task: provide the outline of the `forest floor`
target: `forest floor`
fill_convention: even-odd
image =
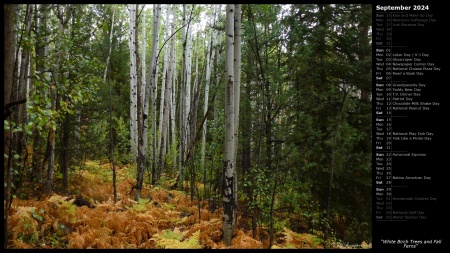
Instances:
[[[154,248],[170,248],[223,249],[227,248],[252,249],[269,248],[268,230],[258,227],[256,237],[261,240],[252,239],[252,230],[248,228],[249,219],[239,216],[230,247],[226,247],[222,241],[222,208],[211,209],[206,201],[193,200],[184,192],[170,189],[171,180],[167,180],[166,185],[158,186],[144,185],[140,200],[135,202],[132,188],[135,183],[133,168],[126,166],[117,169],[117,191],[118,201],[114,203],[111,166],[109,163],[101,164],[97,161],[87,161],[77,173],[70,176],[70,194],[64,194],[55,189],[55,193],[49,196],[31,196],[27,199],[15,198],[12,203],[8,225],[10,233],[9,248],[79,249],[97,248],[101,249]],[[311,234],[298,234],[284,227],[276,232],[272,248],[324,248],[321,239]],[[363,242],[361,245],[347,246],[335,244],[332,248],[371,248],[371,245]],[[75,198],[82,195],[82,200]]]

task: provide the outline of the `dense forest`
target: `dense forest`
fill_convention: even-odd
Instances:
[[[372,234],[372,103],[372,6],[361,4],[117,4],[4,4],[4,248],[371,248]]]

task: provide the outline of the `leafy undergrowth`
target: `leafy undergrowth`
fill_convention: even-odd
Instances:
[[[110,248],[123,249],[147,248],[206,249],[237,248],[245,249],[254,248],[268,248],[269,244],[268,239],[261,241],[252,238],[252,231],[245,231],[241,228],[237,227],[230,247],[225,246],[222,241],[222,210],[209,211],[208,203],[201,201],[199,210],[197,200],[191,201],[189,196],[182,192],[148,185],[144,185],[139,202],[134,200],[131,190],[134,183],[133,174],[134,167],[126,166],[117,170],[117,184],[118,200],[115,204],[113,200],[112,173],[109,164],[99,165],[98,163],[89,161],[83,170],[72,178],[70,192],[74,192],[91,202],[96,207],[92,208],[85,206],[78,207],[74,203],[75,195],[64,196],[55,193],[50,196],[44,196],[37,200],[13,199],[8,226],[10,231],[9,248],[82,249],[97,248],[106,249]],[[322,248],[320,239],[310,234],[298,234],[284,227],[284,231],[276,233],[272,248]],[[268,233],[261,229],[258,233]]]

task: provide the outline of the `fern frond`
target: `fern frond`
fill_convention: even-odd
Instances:
[[[156,234],[151,240],[155,240],[157,248],[166,249],[201,249],[201,245],[199,244],[200,230],[192,234],[190,238],[186,240],[182,241],[183,235],[177,228],[173,231],[169,230],[164,230],[163,234]]]

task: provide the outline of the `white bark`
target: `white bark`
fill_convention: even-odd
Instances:
[[[145,11],[142,11],[142,19],[141,17],[142,23],[142,37],[141,50],[142,48],[141,55],[141,70],[142,68],[141,81],[142,91],[145,91],[147,83],[146,82],[146,42],[147,40],[145,28],[146,27],[145,20]],[[144,96],[142,96],[142,103],[144,104],[146,98],[147,98],[144,94]],[[145,143],[147,143],[147,140],[144,140]],[[146,131],[146,129],[143,130]]]
[[[134,162],[138,153],[137,146],[138,146],[137,111],[137,63],[135,47],[135,38],[136,26],[135,28],[136,6],[133,4],[129,4],[128,7],[129,13],[130,35],[130,82],[130,130],[131,158]]]
[[[186,41],[187,46],[186,51],[186,79],[185,100],[185,137],[186,135],[185,142],[185,150],[187,150],[187,144],[190,143],[190,130],[189,115],[191,108],[191,80],[192,74],[191,76],[192,64],[192,39],[189,33],[188,32],[187,39],[187,43]]]
[[[151,151],[153,164],[152,169],[157,165],[155,164],[156,158],[156,120],[157,86],[157,67],[156,56],[159,44],[159,32],[160,20],[161,8],[160,4],[155,4],[153,7],[153,29],[152,46],[152,50],[149,71],[149,77],[150,83],[146,91],[146,97],[148,97],[149,93],[148,89],[151,88],[152,90],[152,140]],[[149,99],[146,98],[144,109],[146,113],[149,109]],[[144,120],[144,126],[148,125],[148,118]],[[154,168],[152,171],[152,173],[154,172]]]
[[[162,76],[161,96],[160,103],[159,125],[159,130],[158,147],[161,147],[161,141],[164,134],[165,136],[165,128],[163,128],[163,124],[166,124],[166,122],[163,122],[164,116],[163,117],[164,108],[166,101],[164,100],[168,97],[165,96],[166,84],[167,70],[168,66],[169,50],[169,45],[166,43],[164,47],[164,64]],[[168,41],[167,40],[170,34],[169,33],[169,23],[170,9],[170,5],[167,5],[166,13],[165,28],[165,34],[164,41]],[[164,149],[160,149],[160,151],[164,152]],[[162,157],[160,153],[159,157]]]
[[[216,31],[216,41],[217,45],[216,50],[217,57],[216,66],[220,66],[223,56],[221,48],[222,47],[223,33],[218,31]],[[214,102],[214,128],[217,129],[218,125],[218,112],[217,99],[216,99],[212,102]],[[221,71],[216,71],[216,85],[220,85]],[[220,20],[221,15],[222,11],[222,5],[219,5],[218,8],[217,15],[217,19],[215,20]]]
[[[185,142],[185,105],[184,107],[185,99],[185,73],[186,65],[185,67],[186,49],[186,30],[185,26],[186,18],[186,6],[187,5],[183,4],[183,12],[182,45],[183,45],[182,50],[182,61],[181,59],[182,65],[181,72],[180,95],[180,119],[179,117],[180,123],[180,144],[179,163],[180,172],[179,189],[183,189],[184,175],[184,164]]]
[[[155,78],[155,73],[154,73],[156,62],[156,54],[158,46],[159,33],[160,13],[160,5],[153,5],[153,26],[152,45],[152,49],[149,69],[148,73],[148,77],[149,83],[145,86],[144,109],[144,136],[143,140],[144,142],[144,146],[148,147],[148,123],[150,104],[150,88],[152,91],[152,93],[155,92],[156,83],[154,82]],[[145,67],[145,62],[144,60],[142,68],[144,71]],[[156,123],[156,118],[153,116],[152,120]],[[142,47],[146,47],[146,43],[144,43]],[[152,136],[152,140],[156,137]],[[152,151],[154,147],[152,144]],[[157,109],[154,107],[153,105],[153,109]],[[153,93],[152,100],[154,97]],[[143,31],[145,33],[144,28]],[[145,56],[142,57],[145,58]],[[145,76],[145,74],[142,75]]]
[[[213,32],[210,32],[208,43],[207,51],[207,55],[206,62],[207,60],[205,84],[204,107],[203,115],[205,116],[207,112],[208,107],[209,91],[209,85],[211,77],[212,65],[214,61],[215,52],[214,48],[216,43],[216,39],[215,37],[217,33],[215,29]],[[202,138],[201,161],[201,167],[204,168],[205,154],[206,139],[207,129],[207,118],[206,118],[203,125],[202,134]],[[213,20],[212,24],[214,25],[216,22],[216,8],[214,4],[214,11],[211,11],[211,15],[210,20]]]
[[[235,203],[236,199],[234,199],[235,194],[234,192],[236,180],[234,152],[234,63],[234,4],[227,4],[226,9],[226,63],[225,67],[226,73],[226,86],[225,109],[226,120],[225,139],[224,166],[224,183],[225,181],[223,197],[224,204],[223,227],[223,238],[225,245],[230,246],[235,223],[236,208]]]
[[[111,24],[110,37],[110,45],[108,55],[106,62],[106,65],[103,78],[104,82],[106,79],[107,71],[109,66],[110,58],[112,50],[112,46],[113,30],[115,14],[115,6],[117,5],[113,5],[113,12]]]
[[[172,55],[171,59],[172,79],[171,106],[171,112],[170,116],[171,124],[172,144],[170,146],[174,149],[176,149],[177,148],[173,145],[176,141],[175,121],[176,95],[176,46],[176,42],[174,39],[173,43],[171,55]],[[174,152],[173,155],[173,167],[174,171],[176,171],[176,167],[177,157]]]
[[[145,148],[143,144],[143,124],[143,111],[144,107],[142,102],[143,100],[144,92],[143,87],[141,83],[140,75],[142,74],[140,66],[139,58],[139,54],[138,27],[138,15],[137,11],[139,8],[137,3],[134,12],[135,16],[134,19],[135,23],[134,24],[134,52],[136,59],[136,75],[137,99],[137,115],[138,149],[138,154],[136,158],[137,166],[137,175],[136,186],[135,201],[139,201],[143,184],[143,177],[146,160],[145,154],[146,152]]]
[[[199,87],[198,82],[199,78],[198,78],[200,74],[198,70],[198,65],[200,52],[201,48],[197,46],[196,53],[193,50],[192,54],[194,55],[195,53],[195,58],[194,62],[195,66],[195,76],[192,90],[191,103],[191,107],[193,107],[195,98],[195,94],[197,93]],[[198,33],[197,33],[195,41],[195,43],[198,43],[199,39]],[[196,45],[192,45],[193,49],[195,46]],[[205,38],[206,40],[206,35]]]
[[[241,71],[241,4],[235,4],[234,19],[234,67],[233,65],[234,71],[234,124],[234,153],[233,158],[235,162],[237,156],[238,142],[239,115],[240,103],[240,93]],[[235,201],[237,198],[237,178],[235,178],[234,191],[235,196],[234,197]]]
[[[169,119],[171,100],[172,90],[171,92],[172,86],[173,72],[173,57],[174,37],[173,39],[172,37],[169,51],[170,53],[169,60],[170,58],[170,63],[168,67],[167,78],[167,82],[164,94],[165,97],[164,108],[162,124],[162,135],[160,155],[160,165],[163,163],[164,156],[168,145],[168,139]],[[172,33],[174,30],[173,25],[172,27]],[[161,171],[163,168],[161,165],[160,168]],[[162,171],[158,172],[162,174]]]

